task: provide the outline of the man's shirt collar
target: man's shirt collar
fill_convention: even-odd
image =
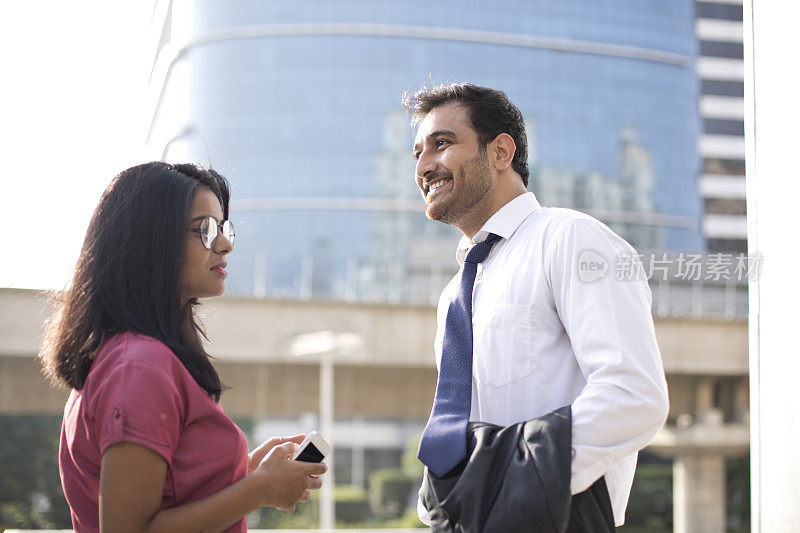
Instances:
[[[495,213],[482,227],[471,241],[467,236],[463,236],[459,242],[456,256],[459,264],[463,264],[470,247],[486,239],[489,234],[493,233],[504,239],[509,239],[523,221],[533,213],[542,208],[532,191],[515,197]]]

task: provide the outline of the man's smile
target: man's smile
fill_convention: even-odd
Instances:
[[[425,185],[426,197],[425,195],[426,202],[431,202],[435,197],[451,190],[452,190],[452,178],[442,178]]]

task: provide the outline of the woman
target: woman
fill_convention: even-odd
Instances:
[[[49,320],[41,356],[47,373],[58,383],[72,389],[64,411],[59,457],[62,484],[76,531],[246,531],[245,514],[266,505],[292,511],[296,502],[308,500],[309,490],[320,488],[326,466],[289,460],[304,435],[267,440],[248,456],[245,436],[218,406],[222,386],[201,341],[202,330],[194,317],[199,298],[221,295],[225,288],[225,256],[233,250],[234,230],[228,218],[229,185],[218,173],[188,164],[180,165],[152,162],[125,170],[108,185],[92,217],[72,281]]]

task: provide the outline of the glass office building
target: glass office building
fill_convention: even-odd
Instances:
[[[260,296],[418,302],[431,302],[457,267],[453,255],[459,233],[454,228],[424,219],[424,205],[413,181],[412,130],[399,102],[403,93],[425,84],[467,81],[504,90],[522,111],[528,126],[532,174],[530,186],[544,205],[576,208],[597,216],[642,251],[701,251],[697,142],[699,128],[693,2],[575,0],[567,3],[536,0],[496,2],[468,0],[383,2],[364,0],[312,1],[178,0],[156,3],[154,65],[151,77],[152,102],[148,142],[155,156],[172,162],[190,160],[212,165],[230,178],[233,185],[232,218],[237,225],[236,253],[230,255],[229,291]]]

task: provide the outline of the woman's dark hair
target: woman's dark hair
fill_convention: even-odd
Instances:
[[[403,97],[402,102],[406,110],[411,113],[415,124],[423,120],[434,108],[451,103],[457,103],[466,107],[472,127],[477,133],[479,143],[484,147],[502,133],[506,133],[512,137],[517,148],[512,159],[512,168],[518,173],[527,188],[529,175],[527,141],[523,116],[517,107],[511,102],[503,91],[466,83],[459,84],[443,84],[429,88],[423,87],[411,96],[407,92]]]
[[[43,347],[40,356],[46,373],[56,384],[82,390],[95,355],[105,339],[118,332],[129,331],[153,337],[170,348],[199,385],[218,402],[223,385],[203,346],[200,336],[206,335],[194,316],[197,299],[181,300],[179,279],[185,252],[191,206],[198,188],[209,188],[220,201],[224,218],[228,219],[230,190],[227,180],[215,171],[190,164],[173,164],[151,162],[127,169],[115,177],[104,192],[90,222],[72,281],[66,289],[54,298],[54,309],[47,323]]]

